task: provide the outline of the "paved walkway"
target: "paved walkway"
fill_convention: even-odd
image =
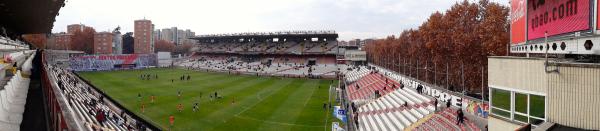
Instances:
[[[41,131],[48,130],[46,126],[47,122],[45,115],[43,97],[43,92],[40,81],[39,79],[32,79],[30,83],[30,85],[28,93],[25,107],[25,111],[23,115],[23,119],[21,125],[21,130],[26,131],[31,131],[36,130]]]

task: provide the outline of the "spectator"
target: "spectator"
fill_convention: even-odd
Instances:
[[[438,106],[436,105],[438,105],[438,101],[437,98],[434,98],[434,111],[437,111]]]
[[[464,124],[464,114],[460,108],[457,112],[457,125],[461,126],[460,125],[460,124]]]

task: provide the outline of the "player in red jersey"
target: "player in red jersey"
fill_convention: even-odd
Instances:
[[[173,128],[174,124],[174,119],[175,119],[173,115],[170,115],[169,117],[169,121],[170,125],[169,130],[171,130]]]

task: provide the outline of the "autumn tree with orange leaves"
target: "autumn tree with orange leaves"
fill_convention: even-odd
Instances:
[[[92,54],[93,50],[94,34],[96,33],[95,29],[94,29],[90,27],[84,27],[84,29],[80,31],[78,30],[73,33],[72,40],[70,44],[70,49],[68,50],[74,50],[83,51],[88,54]]]
[[[191,53],[191,50],[193,46],[193,43],[189,42],[190,41],[186,41],[181,44],[176,46],[175,49],[175,54],[179,54],[183,55]]]
[[[483,92],[487,92],[487,82],[485,78],[487,71],[487,56],[500,56],[507,55],[507,45],[509,42],[509,34],[508,7],[492,2],[486,0],[482,0],[477,3],[465,1],[457,3],[444,13],[438,12],[433,13],[424,23],[416,29],[409,29],[402,32],[398,37],[393,36],[383,39],[377,40],[373,43],[365,46],[369,62],[395,71],[417,79],[456,91],[460,92],[477,93],[482,92],[483,85]]]
[[[165,40],[160,40],[155,43],[155,52],[173,52],[175,49],[175,44]]]
[[[29,43],[30,43],[37,48],[44,49],[46,48],[47,38],[45,34],[26,34],[22,35],[22,38]]]

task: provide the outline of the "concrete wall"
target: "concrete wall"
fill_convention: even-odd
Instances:
[[[598,111],[600,108],[600,64],[563,64],[559,63],[557,64],[550,64],[559,69],[559,73],[553,73],[549,75],[549,85],[547,99],[547,113],[548,121],[554,122],[563,125],[580,128],[600,130],[600,112]]]
[[[491,131],[513,131],[521,127],[521,125],[505,121],[506,120],[498,119],[493,117],[489,117],[488,120],[488,130]]]
[[[510,88],[517,91],[522,92],[537,94],[546,94],[546,90],[548,85],[547,80],[547,75],[544,69],[544,59],[534,58],[529,58],[501,57],[489,57],[488,60],[488,86],[496,88]]]

